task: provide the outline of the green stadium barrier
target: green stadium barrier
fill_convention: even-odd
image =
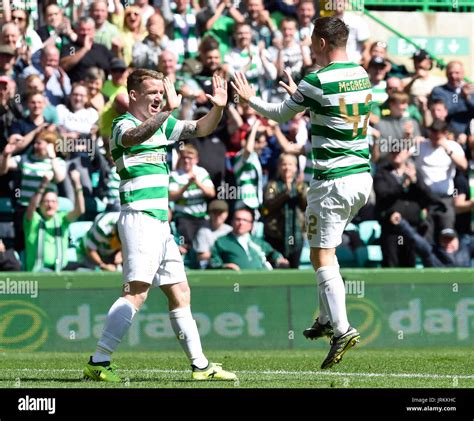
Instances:
[[[348,312],[351,323],[359,329],[362,335],[362,345],[373,348],[427,346],[472,346],[474,342],[474,270],[452,269],[448,270],[432,269],[417,270],[407,269],[347,269],[342,271],[346,282]],[[271,272],[193,271],[189,272],[192,295],[192,308],[206,349],[300,349],[328,346],[324,343],[306,341],[300,332],[312,323],[317,300],[315,274],[310,270],[276,270]],[[0,273],[0,350],[4,352],[31,351],[92,351],[100,334],[107,311],[118,295],[121,285],[121,274],[65,272],[60,274],[46,273]],[[177,343],[168,320],[167,306],[163,293],[153,290],[143,309],[138,314],[120,349],[125,350],[158,350],[177,349]]]

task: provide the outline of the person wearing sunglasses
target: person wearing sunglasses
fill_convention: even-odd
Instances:
[[[16,9],[12,11],[11,20],[20,30],[21,36],[20,40],[24,43],[29,50],[32,55],[43,47],[43,43],[37,32],[29,26],[30,13],[26,10]]]
[[[124,9],[117,9],[112,18],[113,23],[119,28],[120,36],[122,43],[122,48],[118,57],[123,59],[128,66],[132,61],[132,53],[134,45],[143,41],[143,40],[147,34],[141,14],[141,9],[136,6],[130,6]]]

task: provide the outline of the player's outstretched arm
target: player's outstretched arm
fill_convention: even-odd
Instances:
[[[306,107],[295,104],[291,99],[278,104],[268,103],[257,97],[254,90],[248,82],[244,74],[240,72],[236,72],[234,79],[231,83],[239,98],[239,102],[248,102],[251,107],[264,117],[282,123],[290,120],[297,114],[305,109]],[[289,89],[294,89],[293,85],[290,84]],[[289,104],[291,102],[291,107]]]
[[[225,107],[227,103],[227,81],[218,75],[214,75],[212,83],[213,89],[213,95],[206,95],[213,105],[211,109],[208,113],[198,120],[190,121],[184,121],[184,127],[179,139],[184,139],[196,137],[203,137],[208,135],[215,130],[222,116]]]
[[[166,99],[167,99],[165,107],[160,112],[144,121],[142,124],[132,129],[127,130],[122,137],[122,144],[126,147],[134,146],[146,141],[157,131],[166,120],[172,112],[172,111],[180,106],[182,97],[181,95],[177,95],[173,84],[167,77],[163,81]]]

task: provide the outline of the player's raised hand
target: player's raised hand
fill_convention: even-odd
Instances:
[[[255,89],[251,87],[247,80],[245,76],[242,72],[235,72],[234,79],[231,83],[232,86],[237,93],[239,97],[239,102],[248,102],[251,97],[256,95]]]
[[[285,70],[283,70],[288,79],[288,84],[284,83],[283,81],[279,81],[279,85],[285,89],[290,95],[292,95],[296,92],[297,88],[297,84],[294,81],[290,73],[286,68]]]
[[[227,81],[219,75],[214,74],[212,82],[213,91],[213,95],[206,94],[206,97],[211,101],[214,106],[219,107],[225,107],[227,103]]]
[[[166,111],[173,111],[181,105],[182,95],[178,95],[175,90],[174,85],[168,77],[165,77],[163,81],[164,89],[165,90],[166,104],[163,110]]]

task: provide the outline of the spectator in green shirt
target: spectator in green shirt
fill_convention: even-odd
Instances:
[[[233,231],[222,237],[218,238],[212,248],[210,266],[212,268],[224,268],[239,271],[243,269],[251,269],[272,270],[273,266],[278,267],[288,267],[288,260],[285,258],[268,243],[261,239],[257,238],[251,234],[254,218],[252,210],[244,208],[235,211],[232,223]]]
[[[54,271],[58,272],[66,268],[68,263],[67,257],[68,241],[68,226],[85,212],[85,205],[80,182],[80,174],[76,169],[69,173],[74,186],[75,196],[75,207],[70,213],[58,212],[58,197],[56,192],[46,188],[51,180],[50,175],[45,175],[38,189],[30,201],[24,219],[24,225],[26,252],[26,270],[35,272],[44,271]]]

